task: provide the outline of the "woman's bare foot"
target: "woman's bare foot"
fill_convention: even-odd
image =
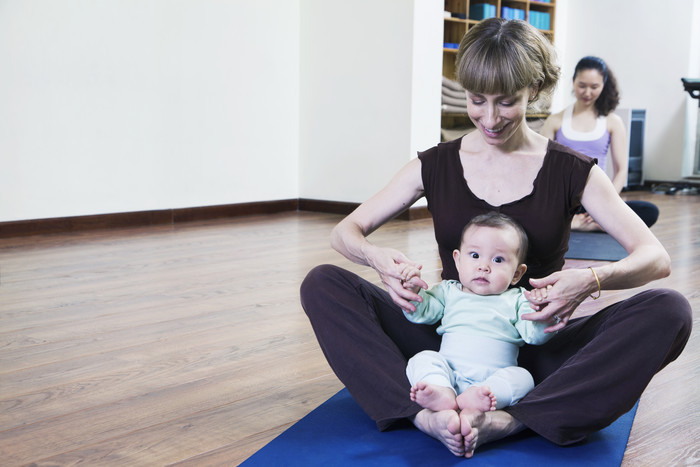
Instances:
[[[572,220],[571,230],[576,231],[603,231],[602,227],[588,214],[575,214]]]
[[[498,440],[521,431],[526,427],[523,424],[513,417],[507,412],[500,410],[495,411],[484,412],[476,411],[463,411],[459,413],[461,430],[464,440],[465,452],[464,456],[468,458],[472,457],[476,448],[486,443]]]
[[[425,409],[416,414],[413,420],[414,425],[424,433],[442,442],[453,455],[460,457],[464,457],[466,453],[464,439],[460,427],[460,417],[455,410],[446,410],[437,412],[427,409]]]
[[[421,407],[435,411],[450,410],[457,410],[458,408],[455,392],[451,388],[439,386],[427,383],[423,381],[419,381],[411,388],[410,395],[411,400],[419,404]]]
[[[489,387],[485,386],[470,386],[456,398],[457,403],[460,410],[487,412],[496,409],[497,399],[495,395],[491,392]]]

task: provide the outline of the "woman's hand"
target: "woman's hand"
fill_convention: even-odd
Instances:
[[[546,277],[539,279],[531,279],[530,282],[534,289],[525,293],[526,298],[530,301],[532,307],[535,312],[522,315],[522,319],[543,322],[552,324],[544,330],[546,333],[559,331],[565,327],[576,308],[582,303],[592,290],[592,283],[595,279],[589,269],[568,269],[563,271],[556,272]],[[597,282],[594,287],[597,289]]]
[[[410,269],[420,270],[423,266],[408,259],[404,254],[397,250],[390,248],[377,247],[372,245],[365,253],[370,266],[377,271],[385,288],[395,303],[404,310],[410,313],[415,312],[415,306],[409,302],[414,301],[422,301],[421,297],[409,287],[405,287],[404,282],[409,279],[412,286],[416,286],[421,288],[428,289],[428,285],[418,276],[413,273],[408,275]]]

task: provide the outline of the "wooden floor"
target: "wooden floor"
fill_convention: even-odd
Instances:
[[[3,466],[128,465],[237,465],[343,387],[327,366],[299,303],[298,287],[308,269],[325,261],[344,266],[377,283],[374,271],[351,264],[329,248],[328,235],[340,216],[300,212],[187,225],[0,240],[0,462]],[[651,200],[660,206],[662,215],[654,230],[673,258],[673,274],[652,285],[673,287],[688,296],[694,308],[696,329],[683,355],[654,379],[642,397],[623,464],[627,466],[700,465],[700,345],[697,329],[700,306],[700,197],[634,193],[629,198]],[[423,264],[429,284],[439,279],[439,264],[430,220],[394,221],[371,236],[375,243],[397,248]],[[583,314],[632,292],[604,292],[601,301],[583,303]],[[567,267],[579,267],[595,263],[579,261],[567,263]]]

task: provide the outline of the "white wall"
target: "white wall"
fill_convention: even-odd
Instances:
[[[409,152],[411,158],[417,157],[417,151],[423,151],[433,146],[439,142],[441,136],[439,120],[441,116],[442,63],[443,55],[441,51],[443,43],[444,10],[442,1],[434,0],[414,0],[413,37],[413,69],[411,77],[412,90],[411,125],[410,129],[411,141]],[[417,205],[427,205],[424,199],[418,201]]]
[[[3,0],[0,9],[0,221],[186,207],[294,198],[298,197],[299,27],[299,2],[285,0],[270,0],[263,6],[257,1],[183,0]]]
[[[304,197],[359,202],[381,187],[398,168],[439,140],[439,106],[443,4],[438,0],[366,0],[349,3],[341,0],[275,0],[262,4],[256,0],[103,0],[7,0],[0,2],[0,161],[0,222],[16,220],[189,207]]]
[[[439,106],[443,4],[441,0],[273,0],[263,3],[256,0],[0,0],[0,222],[18,220],[301,198],[361,202],[383,186],[397,169],[439,140]],[[697,40],[699,0],[674,0],[672,8],[661,8],[657,0],[616,0],[613,12],[608,0],[558,0],[556,32],[565,75],[554,105],[570,102],[570,76],[576,61],[585,54],[599,54],[609,61],[620,79],[623,95],[622,106],[648,109],[645,174],[647,179],[678,180],[686,169],[683,160],[685,123],[693,116],[679,78],[698,72]]]
[[[442,32],[442,2],[433,0],[356,0],[352,2],[341,0],[301,0],[301,83],[300,144],[300,198],[354,202],[361,202],[383,187],[395,172],[412,158],[418,149],[426,149],[439,141]]]
[[[644,177],[648,180],[676,181],[689,174],[683,158],[691,157],[684,148],[686,127],[691,125],[686,116],[687,96],[680,81],[680,77],[696,77],[700,63],[700,55],[692,55],[694,37],[691,31],[700,29],[700,25],[693,14],[693,7],[697,8],[698,0],[675,0],[671,3],[651,0],[557,0],[557,9],[566,15],[564,25],[557,23],[557,45],[563,67],[562,80],[554,100],[553,112],[573,102],[571,81],[575,65],[580,58],[587,55],[597,55],[604,59],[615,73],[622,96],[620,107],[646,109],[646,127],[644,157]]]

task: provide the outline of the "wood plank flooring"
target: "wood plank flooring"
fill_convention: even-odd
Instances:
[[[308,270],[319,263],[337,263],[378,284],[374,271],[351,263],[329,248],[329,232],[341,216],[300,212],[189,224],[4,239],[0,243],[0,462],[3,466],[136,465],[237,465],[343,387],[327,365],[299,303],[298,286]],[[654,378],[641,400],[623,465],[700,465],[700,342],[695,331],[683,355]],[[649,285],[673,287],[686,295],[694,307],[696,328],[700,314],[700,197],[629,193],[626,198],[650,200],[660,206],[662,217],[653,229],[673,258],[673,274],[668,278]],[[372,242],[397,248],[424,265],[425,277],[430,284],[439,280],[440,267],[430,219],[392,222],[372,235]],[[605,291],[601,300],[584,302],[579,313],[589,313],[635,291]],[[566,267],[583,267],[596,262],[568,261]]]

